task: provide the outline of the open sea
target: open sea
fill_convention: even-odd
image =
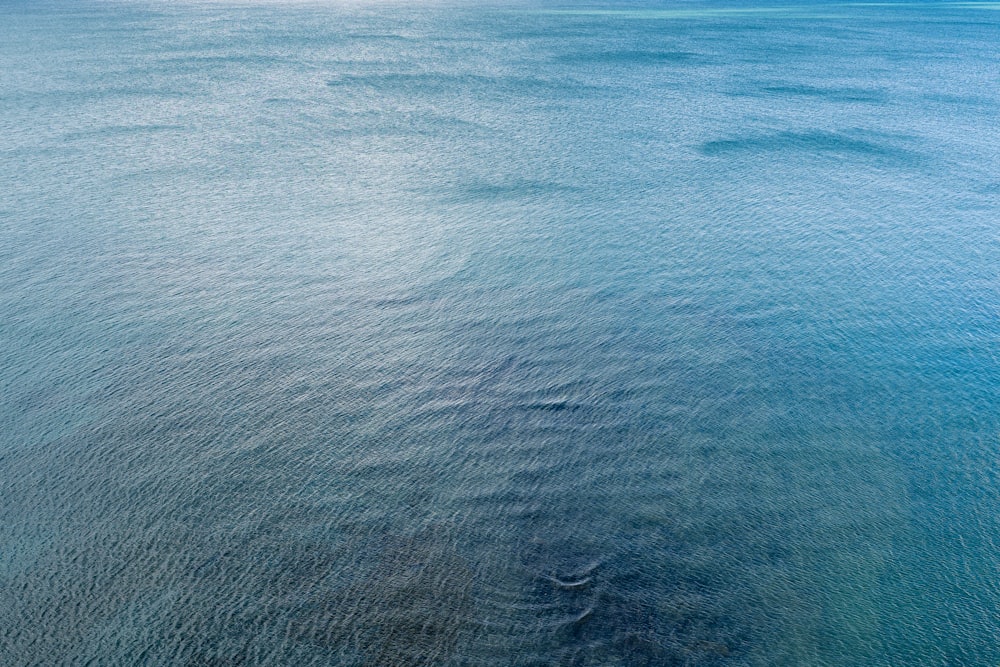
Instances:
[[[455,3],[0,0],[0,665],[449,667],[718,666],[994,667],[1000,663],[1000,3],[988,2],[809,4],[582,2]]]

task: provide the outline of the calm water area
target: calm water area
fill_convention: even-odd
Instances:
[[[992,666],[1000,665],[1000,3],[764,4],[726,2],[449,4],[0,0],[0,665],[259,666]]]

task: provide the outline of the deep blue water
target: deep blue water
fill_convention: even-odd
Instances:
[[[1000,15],[996,3],[766,6],[727,4],[448,5],[2,1],[0,5],[0,665],[26,665],[721,665],[994,666],[1000,662]]]

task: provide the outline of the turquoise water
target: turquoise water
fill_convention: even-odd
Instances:
[[[1000,16],[996,4],[542,5],[23,2],[5,0],[0,15],[0,665],[895,665],[995,665],[1000,663],[1000,121]]]

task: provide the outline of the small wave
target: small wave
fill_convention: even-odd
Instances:
[[[540,401],[526,404],[524,407],[530,410],[536,410],[550,412],[575,411],[584,407],[580,404],[562,400],[555,400],[553,401]]]
[[[854,136],[844,133],[812,130],[803,132],[788,131],[709,141],[701,144],[699,148],[701,153],[708,156],[717,156],[741,153],[769,153],[778,152],[823,153],[864,156],[912,161],[916,156],[911,152],[888,144]]]
[[[497,183],[489,182],[473,182],[465,184],[458,188],[458,198],[462,200],[470,199],[481,200],[514,199],[564,192],[572,192],[577,189],[552,181],[519,179],[510,181]]]
[[[587,52],[568,54],[558,58],[559,62],[616,65],[652,65],[675,64],[693,64],[699,61],[700,55],[692,52],[678,51],[643,50],[618,50],[620,51]]]
[[[565,580],[557,577],[546,575],[539,575],[543,580],[548,581],[558,588],[565,590],[580,590],[586,588],[590,584],[593,579],[589,576],[574,580]]]
[[[838,102],[863,102],[872,103],[884,101],[884,95],[879,91],[874,89],[858,88],[819,87],[799,84],[794,84],[764,86],[761,90],[764,94],[787,96],[809,97]]]

